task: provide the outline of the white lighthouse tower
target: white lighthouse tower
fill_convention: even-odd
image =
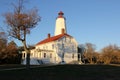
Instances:
[[[64,28],[64,33],[67,33],[66,26],[66,21],[64,20],[66,20],[64,16],[63,17],[64,14],[61,10],[58,14],[58,16],[56,20],[55,32],[55,36],[61,34],[61,33]]]

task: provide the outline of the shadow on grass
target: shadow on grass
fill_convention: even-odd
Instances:
[[[105,65],[57,65],[55,66],[51,66],[47,67],[47,66],[45,67],[33,68],[29,70],[24,69],[20,70],[16,70],[4,71],[0,71],[0,80],[120,80],[120,68],[119,66]]]

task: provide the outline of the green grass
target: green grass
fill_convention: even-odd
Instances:
[[[41,67],[37,68],[33,68],[29,70],[21,69],[23,70],[16,70],[4,71],[0,71],[0,80],[120,80],[120,68],[119,66],[107,65],[57,65],[57,66]]]

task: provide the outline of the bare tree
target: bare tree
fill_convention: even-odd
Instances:
[[[4,58],[5,53],[7,44],[7,38],[5,32],[0,32],[0,59]]]
[[[119,53],[120,55],[120,50],[118,46],[116,45],[109,45],[105,47],[104,47],[101,52],[102,56],[102,59],[105,64],[116,63],[120,63],[120,57]]]
[[[17,46],[15,42],[14,41],[10,41],[12,42],[9,42],[7,46],[8,56],[13,56],[14,57],[18,55],[17,52],[18,54]]]
[[[87,43],[85,44],[86,52],[84,54],[85,58],[89,61],[87,62],[93,63],[93,59],[95,55],[95,45],[91,43]]]
[[[8,27],[9,34],[10,36],[15,38],[19,40],[23,43],[24,49],[25,50],[27,54],[26,63],[28,70],[30,66],[30,52],[26,44],[26,35],[29,34],[30,34],[30,30],[35,27],[36,27],[37,24],[40,20],[40,15],[39,17],[37,9],[32,9],[28,11],[27,12],[24,8],[24,0],[18,0],[18,4],[14,5],[14,9],[13,10],[15,11],[11,12],[8,12],[4,15],[6,23],[7,23]]]
[[[0,32],[0,54],[3,50],[4,51],[5,48],[7,44],[7,38],[5,32]]]

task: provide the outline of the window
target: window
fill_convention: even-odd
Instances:
[[[72,58],[74,59],[74,54],[72,54]]]
[[[52,53],[50,53],[50,58],[52,58]]]
[[[46,49],[48,49],[48,46],[46,46]]]
[[[31,53],[30,56],[33,56],[33,53]]]
[[[64,48],[64,44],[62,44],[62,48]]]
[[[23,53],[23,57],[25,58],[25,53]]]
[[[41,53],[39,53],[39,57],[41,58]]]
[[[65,38],[64,36],[63,41],[66,42],[66,37]]]
[[[44,49],[45,49],[44,45],[43,48]]]
[[[52,44],[52,49],[54,49],[54,44]]]
[[[69,40],[69,43],[71,43],[71,37]]]
[[[44,53],[44,58],[46,58],[46,53]]]
[[[74,50],[74,45],[72,45],[72,49]]]

